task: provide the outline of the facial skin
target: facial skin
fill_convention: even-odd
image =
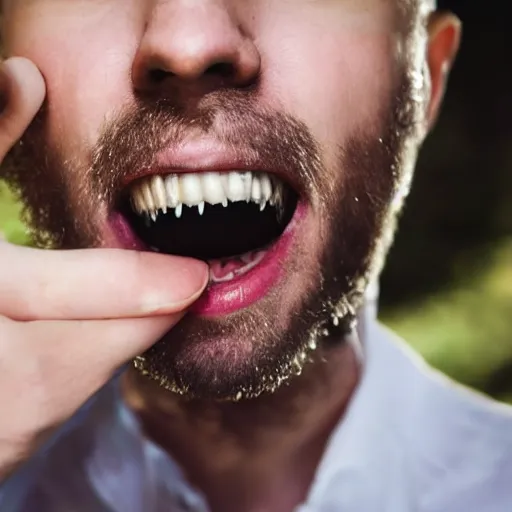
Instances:
[[[239,148],[246,155],[258,154],[271,169],[287,163],[307,207],[282,278],[267,297],[243,311],[214,319],[190,315],[136,363],[139,368],[170,390],[190,396],[228,400],[254,397],[277,389],[310,362],[327,357],[353,325],[368,282],[376,278],[393,235],[396,218],[409,187],[416,152],[437,110],[443,78],[441,71],[430,86],[427,72],[425,14],[412,15],[402,4],[389,0],[203,0],[5,1],[3,30],[6,55],[23,55],[34,61],[47,79],[47,106],[7,161],[6,178],[19,187],[39,243],[66,248],[121,245],[109,220],[123,178],[152,162],[158,150],[207,138]],[[433,58],[448,62],[452,56],[446,50]],[[331,314],[339,312],[340,325],[335,329]]]

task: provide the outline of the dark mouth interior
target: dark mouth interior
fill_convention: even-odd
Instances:
[[[160,213],[155,222],[134,212],[126,196],[122,201],[120,209],[127,219],[135,233],[146,245],[163,253],[190,257],[205,260],[229,258],[266,247],[280,237],[291,220],[298,204],[298,195],[287,185],[283,208],[280,213],[276,207],[268,204],[262,212],[258,204],[251,202],[228,202],[228,206],[206,204],[203,215],[200,215],[196,206],[192,207],[183,206],[182,218],[177,219],[173,209],[169,209],[166,214]]]

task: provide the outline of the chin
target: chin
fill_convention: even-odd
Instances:
[[[323,272],[321,256],[324,252],[322,230],[328,231],[313,200],[281,172],[228,171],[162,174],[160,170],[131,181],[120,196],[117,209],[110,218],[111,228],[122,246],[198,258],[207,262],[210,269],[210,281],[203,295],[193,306],[184,319],[146,353],[135,360],[135,367],[169,391],[192,398],[234,401],[257,397],[264,393],[271,393],[300,373],[318,347],[319,319],[327,316],[329,321],[337,315],[338,325],[349,311],[332,309],[320,315],[311,313],[317,310]]]

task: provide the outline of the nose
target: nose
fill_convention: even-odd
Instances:
[[[260,55],[254,41],[243,28],[240,12],[228,8],[225,0],[158,0],[148,16],[147,24],[133,64],[132,75],[135,90],[140,93],[161,95],[165,91],[180,88],[194,94],[203,94],[218,88],[239,88],[246,87],[254,83],[260,72]]]

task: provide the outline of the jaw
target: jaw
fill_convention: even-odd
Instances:
[[[333,280],[324,265],[328,260],[322,255],[328,251],[322,241],[326,239],[320,232],[329,230],[319,222],[319,218],[309,210],[290,229],[289,249],[284,258],[268,257],[279,264],[279,277],[261,298],[248,306],[223,314],[206,314],[193,310],[157,344],[135,361],[136,368],[169,391],[192,398],[220,401],[235,401],[255,398],[263,394],[273,393],[283,385],[301,374],[306,366],[317,359],[317,350],[327,344],[343,344],[346,334],[352,330],[356,308],[354,296],[349,300],[338,280]],[[205,297],[199,301],[200,307],[210,298],[207,291]],[[237,293],[244,294],[244,288],[240,287]]]
[[[260,262],[246,273],[227,282],[211,282],[204,294],[192,308],[187,316],[150,350],[135,361],[136,368],[170,391],[190,397],[207,397],[217,400],[236,400],[255,397],[265,392],[272,392],[293,375],[299,374],[317,345],[316,338],[308,335],[299,325],[303,321],[304,298],[310,296],[318,286],[319,266],[319,252],[318,221],[307,204],[301,203],[281,237],[267,248]],[[123,233],[117,225],[116,232]]]

